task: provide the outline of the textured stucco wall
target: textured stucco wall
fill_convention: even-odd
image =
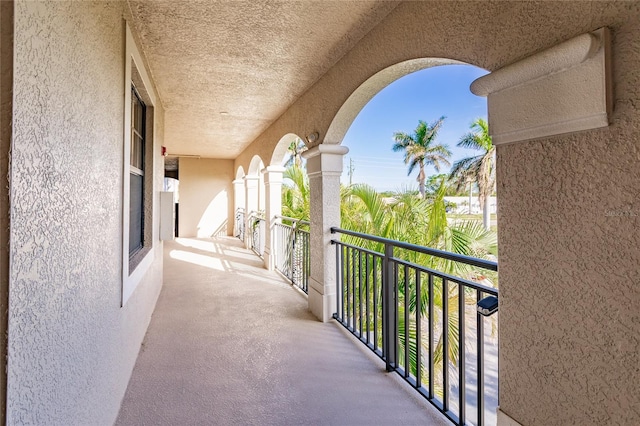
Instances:
[[[304,135],[319,130],[321,142],[341,105],[366,80],[387,67],[408,60],[425,57],[450,58],[494,70],[580,34],[608,25],[612,32],[615,108],[612,127],[498,148],[498,174],[501,307],[500,349],[500,404],[503,410],[524,425],[603,424],[640,424],[640,399],[637,392],[640,381],[640,283],[639,278],[640,250],[638,189],[640,185],[639,149],[640,129],[639,71],[640,67],[640,2],[575,2],[403,2],[367,35],[236,159],[235,166],[247,167],[254,154],[267,159],[282,136],[288,133]]]
[[[162,243],[154,240],[155,260],[125,306],[121,308],[122,199],[124,86],[124,3],[94,2],[19,2],[15,6],[14,125],[11,182],[11,230],[8,388],[7,419],[9,424],[72,425],[108,425],[114,422],[161,285],[162,273]],[[162,181],[162,161],[158,153],[163,137],[162,109],[156,109],[156,189]]]
[[[615,85],[615,107],[611,127],[497,147],[501,303],[500,314],[500,404],[507,414],[525,425],[608,424],[640,424],[640,144],[640,8],[637,4],[606,9],[606,15],[592,19],[592,27],[610,25],[613,31],[613,74]]]
[[[232,160],[180,158],[179,163],[180,191],[179,214],[179,237],[207,237],[218,234],[231,235],[233,231],[233,189],[234,169]]]
[[[5,424],[6,380],[6,352],[7,308],[8,304],[9,269],[9,197],[7,180],[9,165],[9,157],[11,138],[13,72],[13,1],[2,1],[0,5],[0,330],[0,423]]]

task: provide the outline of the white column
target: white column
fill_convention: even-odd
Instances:
[[[282,187],[283,173],[286,168],[279,166],[268,166],[262,172],[264,177],[265,193],[265,216],[266,228],[264,258],[265,267],[270,270],[275,269],[275,256],[276,250],[274,234],[275,224],[281,221],[276,217],[282,214]]]
[[[245,248],[250,246],[249,242],[253,235],[251,229],[249,218],[252,213],[256,213],[258,209],[258,191],[259,177],[255,175],[244,176],[245,190]]]
[[[237,229],[237,225],[236,216],[238,212],[238,209],[243,209],[245,205],[245,181],[242,179],[237,179],[232,182],[234,189],[234,208],[233,215],[234,225],[233,234],[234,236],[238,235],[239,230]]]
[[[340,178],[343,168],[343,156],[348,152],[348,148],[338,145],[321,144],[301,154],[307,161],[307,168],[310,186],[310,232],[311,274],[309,281],[308,296],[309,309],[317,318],[324,322],[329,321],[336,309],[336,274],[335,247],[329,243],[333,237],[329,229],[333,226],[340,226]]]

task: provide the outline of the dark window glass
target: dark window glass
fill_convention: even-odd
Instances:
[[[145,141],[145,119],[146,107],[132,86],[132,120],[130,160],[130,198],[129,243],[129,251],[130,257],[142,248],[144,244],[144,167]]]
[[[143,176],[132,173],[130,175],[130,210],[129,233],[129,252],[130,256],[143,247],[143,237],[144,233],[143,226],[144,219],[143,188]]]

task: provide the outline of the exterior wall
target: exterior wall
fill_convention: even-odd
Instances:
[[[9,274],[9,199],[8,186],[4,180],[8,175],[11,138],[13,70],[13,1],[2,1],[0,6],[0,153],[0,212],[0,360],[2,367],[6,367],[7,335],[7,321]],[[0,423],[5,424],[6,404],[6,368],[0,368]]]
[[[11,424],[48,424],[52,425],[113,424],[115,419],[162,283],[162,243],[153,240],[155,259],[125,306],[121,307],[122,278],[123,152],[125,3],[89,2],[19,2],[15,3],[14,123],[11,174],[11,224],[9,338],[7,422]],[[159,151],[163,136],[163,110],[158,104],[156,108],[154,199],[162,187],[163,166]],[[157,229],[157,215],[152,226]]]
[[[637,195],[640,184],[638,145],[639,134],[640,4],[636,2],[573,2],[403,2],[369,33],[237,158],[234,166],[246,168],[254,154],[268,159],[283,134],[320,132],[318,143],[341,143],[340,137],[324,140],[330,124],[348,97],[370,77],[390,66],[418,58],[448,58],[495,70],[573,37],[606,26],[612,30],[615,106],[611,127],[498,148],[498,176],[501,307],[500,352],[500,404],[505,413],[524,425],[581,423],[590,424],[636,424],[640,418],[640,401],[637,397],[637,384],[640,380],[640,321],[637,308],[640,304],[640,288],[638,284],[640,208]]]
[[[638,393],[640,378],[640,250],[640,166],[640,73],[640,12],[637,1],[632,9],[629,5],[610,9],[592,20],[593,29],[608,24],[613,30],[613,74],[615,86],[615,108],[611,125],[607,128],[497,147],[497,152],[501,304],[500,311],[500,406],[507,414],[524,425],[609,424],[640,424],[640,400]]]
[[[234,167],[233,160],[180,158],[179,162],[180,184],[179,225],[179,237],[207,237],[215,235],[233,235],[233,191]]]

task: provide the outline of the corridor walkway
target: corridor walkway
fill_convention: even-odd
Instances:
[[[381,362],[334,323],[321,324],[308,312],[306,297],[283,281],[278,274],[263,269],[261,260],[234,238],[224,237],[212,239],[181,239],[165,243],[164,286],[145,338],[116,423],[122,425],[450,425],[443,417],[394,373],[386,373]]]

